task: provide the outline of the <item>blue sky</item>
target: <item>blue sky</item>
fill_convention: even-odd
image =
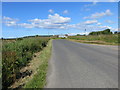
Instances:
[[[15,37],[20,37],[32,35],[38,35],[57,34],[67,34],[65,33],[74,34],[78,34],[76,33],[84,34],[85,30],[84,32],[85,28],[87,30],[86,33],[88,33],[92,31],[98,31],[103,30],[109,28],[114,32],[115,31],[118,29],[118,3],[116,2],[3,2],[2,5],[2,14],[3,18],[2,31],[2,36],[6,38]]]

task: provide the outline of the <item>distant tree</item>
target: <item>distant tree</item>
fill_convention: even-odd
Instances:
[[[34,36],[37,37],[39,37],[39,35]]]
[[[113,32],[110,32],[110,34],[113,34]]]
[[[106,29],[106,30],[94,32],[90,32],[89,35],[96,35],[109,34],[114,34],[109,30],[111,29]]]
[[[102,31],[102,34],[111,34],[110,29],[105,29],[107,30]]]
[[[15,40],[23,40],[23,38],[18,38]]]
[[[89,35],[97,35],[97,32],[90,32]]]
[[[3,40],[5,38],[2,37],[1,39]]]
[[[120,34],[120,32],[119,31],[115,31],[114,34]]]
[[[80,34],[75,35],[78,36],[80,36]]]
[[[114,34],[118,34],[117,30],[116,32],[115,30]]]
[[[65,34],[65,36],[68,36],[68,34]]]

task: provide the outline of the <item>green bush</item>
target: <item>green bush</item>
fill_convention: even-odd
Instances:
[[[37,38],[33,37],[35,38],[26,38],[22,40],[16,40],[16,42],[4,43],[2,46],[3,50],[2,51],[2,66],[3,64],[2,72],[3,70],[2,75],[3,80],[2,78],[3,89],[4,88],[10,86],[16,79],[16,73],[18,73],[21,68],[27,65],[28,62],[32,59],[33,53],[40,51],[46,46],[48,41],[49,41],[49,38],[39,38],[35,37]]]
[[[93,32],[90,32],[89,35],[102,35],[105,34],[103,35],[114,34],[109,30],[111,29],[105,29],[107,30]]]

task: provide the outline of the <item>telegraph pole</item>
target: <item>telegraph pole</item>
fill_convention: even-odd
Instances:
[[[85,37],[86,35],[86,28],[85,30]]]

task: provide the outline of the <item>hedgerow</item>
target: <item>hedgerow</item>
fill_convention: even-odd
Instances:
[[[40,51],[46,46],[48,41],[49,41],[49,38],[26,38],[22,40],[17,40],[14,42],[8,43],[4,43],[2,46],[2,82],[3,88],[7,88],[8,87],[13,83],[15,82],[17,75],[22,67],[26,66],[32,58],[33,54],[36,52]]]

